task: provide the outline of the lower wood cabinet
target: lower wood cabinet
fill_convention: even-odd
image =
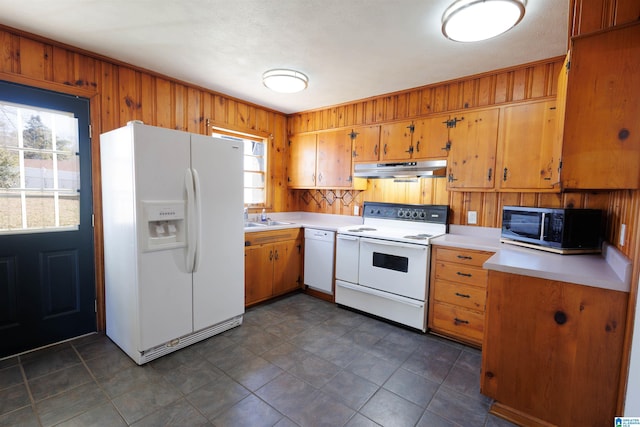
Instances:
[[[428,323],[430,331],[476,346],[481,346],[483,338],[487,272],[481,266],[494,252],[490,252],[444,247],[432,246],[432,255]]]
[[[481,392],[496,400],[490,411],[519,425],[536,426],[605,426],[613,424],[619,388],[628,293],[494,271],[490,271],[488,277],[488,293],[482,357]]]
[[[258,232],[245,233],[245,306],[249,306],[300,288],[302,287],[303,234],[300,228],[295,229],[273,230]]]

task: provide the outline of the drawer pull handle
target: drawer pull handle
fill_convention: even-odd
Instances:
[[[454,294],[459,297],[466,298],[470,298],[470,295],[466,294],[462,294],[457,292]]]
[[[460,276],[468,277],[472,277],[472,274],[467,273],[457,272],[456,274]]]
[[[471,256],[457,255],[458,260],[459,259],[472,260],[473,258]]]
[[[456,325],[463,324],[469,324],[469,321],[456,318],[454,318],[454,321]]]

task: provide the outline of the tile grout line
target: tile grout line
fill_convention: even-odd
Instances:
[[[36,403],[31,390],[22,361],[21,356],[18,356],[18,363],[26,390],[29,397],[32,410],[33,411],[39,425],[43,426],[39,412],[37,409]]]

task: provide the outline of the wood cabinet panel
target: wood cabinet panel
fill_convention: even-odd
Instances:
[[[302,254],[303,239],[300,237],[296,239],[278,243],[273,245],[274,250],[273,295],[280,295],[298,288],[302,285],[300,270],[303,261]]]
[[[381,145],[380,161],[402,161],[410,159],[413,151],[412,140],[412,122],[404,122],[385,124],[381,126],[380,147]]]
[[[451,119],[456,120],[455,127],[449,128],[449,139],[451,143],[451,149],[449,153],[447,172],[449,189],[490,189],[494,188],[495,172],[495,163],[498,132],[499,108],[464,113]]]
[[[267,299],[273,294],[273,249],[272,245],[265,246],[245,247],[245,305],[247,305]]]
[[[289,148],[288,186],[292,187],[305,188],[310,188],[316,186],[316,154],[317,150],[316,143],[316,134],[304,134],[300,135],[290,136]]]
[[[354,135],[353,140],[353,160],[355,163],[362,162],[373,162],[378,161],[380,152],[380,128],[379,124],[374,126],[365,126],[352,129],[351,134]]]
[[[489,276],[482,364],[481,391],[501,404],[531,417],[529,425],[540,420],[559,426],[592,425],[609,425],[615,414],[617,391],[619,381],[628,294],[586,286],[491,271]]]
[[[437,116],[416,120],[414,124],[413,144],[414,150],[412,158],[418,160],[422,159],[441,158],[446,158],[448,154],[448,146],[449,134],[446,122],[449,118],[448,114],[443,116]]]
[[[640,22],[591,35],[579,37],[573,40],[565,109],[562,156],[563,165],[561,173],[562,187],[568,189],[638,189],[640,184],[640,104],[637,100],[640,96]]]
[[[351,180],[352,160],[352,141],[347,130],[340,130],[338,131],[319,133],[317,137],[316,181],[316,187],[331,188],[337,188],[350,187],[352,184]]]
[[[245,306],[253,305],[294,290],[300,288],[302,283],[303,241],[303,235],[300,228],[263,231],[245,233]]]
[[[512,189],[517,190],[523,190],[528,189],[540,191],[547,190],[560,191],[559,176],[561,149],[561,143],[557,137],[558,128],[555,99],[541,102],[529,103],[505,107],[500,133],[498,154],[497,187],[504,190]]]

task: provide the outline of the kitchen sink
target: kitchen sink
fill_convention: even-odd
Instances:
[[[277,221],[268,220],[266,223],[267,226],[272,226],[285,225],[289,225],[293,224],[291,222]]]
[[[268,225],[265,223],[247,222],[245,222],[244,226],[245,228],[252,227],[265,227]]]

